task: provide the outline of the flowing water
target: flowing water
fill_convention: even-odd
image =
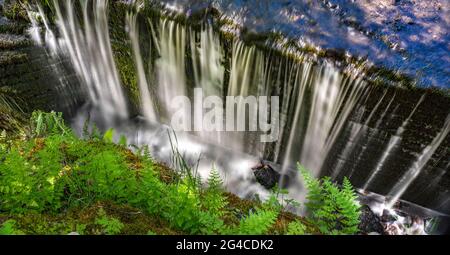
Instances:
[[[99,107],[105,114],[105,122],[108,118],[106,116],[114,114],[123,117],[128,116],[127,103],[119,79],[112,52],[109,34],[107,13],[108,1],[104,0],[86,1],[81,2],[82,15],[82,19],[78,20],[77,16],[74,9],[75,5],[73,0],[70,0],[63,4],[58,1],[54,1],[55,9],[58,17],[57,22],[58,28],[61,36],[59,40],[60,50],[69,55],[71,61],[80,78],[87,87],[91,103]]]
[[[52,40],[44,40],[47,45],[56,49],[58,53],[69,57],[88,93],[90,103],[81,109],[73,121],[75,128],[79,130],[88,116],[101,127],[114,127],[118,133],[126,134],[130,143],[150,146],[153,156],[169,163],[172,153],[168,136],[171,116],[178,114],[194,123],[192,132],[177,132],[179,149],[190,162],[195,163],[200,157],[199,170],[202,177],[206,177],[213,165],[221,171],[229,190],[243,197],[258,195],[264,198],[269,192],[257,184],[250,169],[262,159],[271,161],[275,169],[282,173],[281,185],[289,189],[291,197],[300,200],[304,199],[304,191],[296,170],[296,163],[300,162],[318,177],[328,173],[337,180],[344,175],[351,176],[351,181],[364,190],[373,188],[374,182],[384,180],[382,173],[391,171],[390,162],[404,147],[403,137],[424,100],[425,94],[414,102],[413,109],[400,125],[394,126],[398,118],[396,111],[403,106],[396,101],[396,95],[383,90],[373,107],[364,106],[371,100],[375,90],[358,74],[344,74],[332,63],[311,61],[301,56],[296,60],[247,44],[237,39],[233,39],[228,50],[218,34],[208,21],[199,28],[190,27],[164,17],[155,22],[139,16],[139,6],[126,14],[126,24],[138,81],[140,118],[129,118],[129,100],[123,91],[112,53],[108,22],[108,1],[104,0],[82,1],[82,20],[78,20],[72,0],[64,4],[55,1],[58,33],[54,33],[49,26],[44,25],[48,35],[58,34],[57,46],[48,45]],[[202,88],[203,95],[224,99],[228,96],[250,96],[279,97],[279,104],[275,107],[263,109],[263,116],[279,117],[279,133],[274,142],[265,143],[259,142],[260,132],[249,132],[204,131],[196,126],[201,120],[206,111],[192,111],[188,107],[181,112],[177,111],[172,99],[178,96],[186,96],[191,99],[195,98],[194,88]],[[388,190],[381,193],[391,196],[390,206],[402,197],[430,164],[437,151],[442,151],[442,144],[449,139],[450,117],[449,112],[439,132],[430,133],[429,143],[425,148],[419,149],[415,160],[412,164],[397,170],[401,178],[387,180]],[[396,131],[390,135],[381,128],[387,125]],[[249,114],[246,118],[250,124],[258,121]],[[148,41],[142,41],[143,31],[147,31]],[[442,207],[449,212],[448,198]],[[236,113],[247,111],[239,105]],[[448,190],[443,192],[440,196],[448,197]],[[349,162],[353,162],[353,167],[347,169]],[[378,136],[384,136],[383,141],[379,142]],[[151,52],[148,56],[141,52]],[[110,119],[120,119],[115,122]]]

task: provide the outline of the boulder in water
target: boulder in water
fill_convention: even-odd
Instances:
[[[269,164],[262,162],[261,163],[254,167],[252,169],[256,178],[257,182],[259,183],[267,189],[271,189],[275,187],[278,182],[280,178],[280,174],[273,169]]]
[[[359,228],[361,233],[373,233],[375,232],[379,234],[384,234],[384,228],[381,222],[381,218],[372,211],[369,206],[365,205],[361,207],[361,211]]]

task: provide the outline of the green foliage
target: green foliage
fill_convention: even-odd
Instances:
[[[157,234],[151,230],[150,229],[147,233],[147,235],[150,235],[153,236]]]
[[[112,129],[107,130],[104,135],[103,137],[103,141],[107,143],[113,143],[114,133],[115,132],[114,129],[110,128]]]
[[[231,231],[232,233],[242,235],[262,235],[267,233],[269,229],[273,226],[278,216],[278,212],[273,210],[264,210],[260,209],[253,213],[248,216],[244,218],[240,221],[239,226]]]
[[[306,233],[306,226],[302,223],[299,221],[297,220],[290,223],[289,223],[287,231],[287,235],[305,235]]]
[[[121,233],[122,230],[124,226],[124,224],[120,222],[121,221],[117,219],[112,217],[107,216],[104,210],[100,208],[99,213],[99,218],[96,219],[95,223],[101,227],[103,233],[109,235],[115,235]]]
[[[296,208],[300,206],[298,202],[293,199],[286,198],[286,197],[289,193],[290,192],[286,189],[280,189],[278,185],[278,184],[272,188],[270,197],[269,198],[263,205],[265,207],[271,209],[276,210],[280,212],[286,209],[286,207],[290,206],[294,208]]]
[[[24,233],[17,229],[16,228],[16,221],[14,220],[8,220],[4,222],[3,223],[0,228],[0,235],[19,235]]]
[[[225,214],[223,209],[227,206],[227,202],[225,197],[223,194],[223,183],[219,173],[214,167],[210,173],[208,180],[208,186],[204,193],[204,197],[202,200],[202,206],[206,209],[212,214],[216,216],[221,217]]]
[[[53,111],[49,113],[44,112],[40,111],[36,111],[32,113],[31,120],[31,124],[32,132],[34,137],[38,137],[47,135],[51,135],[58,134],[65,135],[71,133],[71,129],[66,126],[62,117],[62,113],[57,113]]]
[[[76,224],[76,232],[81,235],[84,235],[86,230],[86,226],[87,228],[86,224]]]
[[[26,141],[16,147],[11,147],[6,153],[0,165],[0,194],[3,200],[0,208],[12,211],[18,213],[23,213],[29,210],[37,211],[54,210],[58,210],[61,206],[61,202],[59,198],[63,195],[62,191],[56,185],[61,169],[60,162],[64,161],[60,150],[60,146],[66,139],[59,136],[51,136],[44,140],[37,138],[30,141]]]
[[[165,182],[158,171],[158,165],[152,160],[147,145],[136,149],[136,154],[128,150],[126,138],[122,136],[118,145],[113,142],[114,130],[110,129],[102,135],[94,125],[89,133],[89,123],[85,124],[83,139],[77,138],[69,127],[65,125],[60,113],[46,113],[38,111],[32,114],[29,134],[14,138],[2,132],[0,136],[0,212],[10,215],[58,215],[76,208],[87,208],[101,201],[110,201],[120,206],[129,205],[164,222],[173,229],[190,234],[267,234],[275,227],[281,225],[283,229],[276,231],[291,234],[300,234],[305,232],[305,226],[299,221],[290,222],[287,228],[283,224],[275,224],[285,204],[297,206],[293,200],[284,199],[288,191],[276,188],[267,202],[245,209],[234,209],[224,192],[223,183],[218,170],[213,168],[207,180],[207,186],[202,187],[196,169],[188,165],[176,147],[176,137],[171,141],[174,157],[172,162],[180,177],[171,182]],[[307,207],[311,213],[311,221],[323,234],[351,234],[357,231],[359,208],[355,202],[356,196],[349,181],[345,179],[341,190],[328,179],[319,181],[311,177],[306,170],[301,169],[309,190]],[[66,234],[75,230],[79,233],[120,234],[126,226],[119,219],[107,215],[101,210],[92,227],[77,221],[64,222],[37,220],[31,227],[25,228],[28,224],[19,223],[29,233],[52,234]],[[2,225],[2,233],[18,233],[12,220]]]
[[[355,234],[358,232],[358,228],[360,212],[360,206],[356,199],[357,197],[355,192],[351,184],[346,177],[344,180],[342,189],[333,183],[329,177],[325,177],[320,181],[312,177],[308,171],[300,165],[297,165],[303,177],[308,190],[306,206],[310,214],[309,220],[324,234]]]
[[[119,141],[119,145],[120,145],[124,147],[128,147],[126,146],[128,145],[126,136],[122,135],[121,134]]]
[[[1,105],[10,111],[15,111],[22,112],[23,114],[24,111],[20,105],[25,105],[26,103],[22,100],[20,98],[15,91],[10,90],[5,87],[0,87],[0,105]]]

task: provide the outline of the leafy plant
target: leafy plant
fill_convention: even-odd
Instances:
[[[26,105],[26,104],[17,94],[17,93],[5,87],[0,87],[0,105],[11,111],[13,111],[24,112],[23,108],[19,105]]]
[[[147,236],[148,235],[152,236],[157,235],[156,233],[151,230],[150,230],[147,232]]]
[[[354,234],[358,232],[358,228],[360,211],[360,206],[356,199],[357,197],[355,191],[347,178],[344,179],[343,187],[341,188],[334,184],[329,177],[325,177],[321,180],[313,178],[309,172],[299,164],[298,167],[303,177],[308,190],[306,207],[310,214],[309,220],[324,234]]]
[[[95,223],[101,227],[103,232],[104,233],[108,235],[114,235],[119,234],[122,230],[124,226],[124,224],[120,222],[121,221],[117,219],[112,217],[107,216],[105,211],[101,208],[100,207],[99,214],[99,218],[96,219]]]
[[[12,235],[23,234],[21,231],[16,229],[16,221],[14,220],[8,220],[4,222],[0,228],[0,235]]]
[[[289,224],[287,230],[287,235],[305,235],[306,233],[306,226],[302,223],[299,221],[297,220],[290,223]]]
[[[49,113],[44,112],[40,111],[36,111],[32,113],[31,120],[32,133],[34,137],[38,137],[48,135],[57,134],[61,134],[63,135],[71,133],[71,129],[66,126],[62,117],[62,113],[57,113],[53,111]]]
[[[296,208],[300,206],[300,202],[299,204],[295,199],[290,199],[286,197],[289,193],[290,192],[286,189],[281,189],[278,185],[274,185],[276,186],[272,188],[270,198],[262,205],[270,209],[273,209],[281,212],[282,211],[286,209],[288,207]]]
[[[211,171],[207,182],[208,186],[204,193],[204,197],[202,200],[202,204],[204,208],[214,215],[220,217],[224,215],[223,207],[226,207],[227,203],[226,199],[223,194],[223,183],[218,171],[213,167]]]
[[[240,221],[239,226],[230,232],[241,235],[259,235],[266,234],[271,227],[272,227],[276,220],[278,216],[278,212],[273,210],[266,210],[260,209],[253,213],[248,216],[244,218]]]
[[[107,130],[104,135],[103,137],[103,141],[107,143],[113,143],[114,133],[115,133],[114,129],[110,128],[112,129]]]
[[[277,188],[273,190],[270,199],[263,203],[253,202],[252,206],[236,207],[235,201],[225,194],[223,182],[217,169],[213,168],[207,180],[207,185],[201,185],[196,167],[188,164],[176,147],[176,136],[171,138],[173,154],[173,166],[178,172],[172,181],[162,178],[160,167],[151,157],[148,146],[135,147],[135,152],[128,150],[125,136],[120,138],[119,145],[113,142],[114,130],[111,129],[102,134],[94,126],[90,133],[86,124],[83,139],[78,138],[65,124],[60,113],[47,113],[36,111],[32,116],[28,135],[7,136],[5,131],[0,134],[0,211],[12,215],[37,215],[48,214],[52,215],[65,213],[73,209],[90,207],[101,201],[109,201],[119,206],[131,206],[150,216],[165,222],[170,228],[183,233],[198,234],[266,234],[273,229],[276,233],[301,234],[306,231],[302,221],[291,222],[287,227],[283,224],[275,224],[286,205],[298,206],[295,201],[286,199],[287,191]],[[310,222],[324,234],[348,234],[357,232],[359,210],[353,188],[348,180],[344,180],[342,188],[338,187],[328,179],[316,180],[305,169],[301,169],[308,191],[306,207],[310,212]],[[25,223],[19,218],[20,226],[28,233],[55,234],[67,233],[75,230],[79,233],[89,232],[94,228],[94,233],[105,234],[120,234],[125,226],[118,219],[108,216],[102,209],[91,223],[83,221],[58,222],[53,219],[41,220]],[[16,232],[14,222],[10,222],[0,228],[6,233]]]

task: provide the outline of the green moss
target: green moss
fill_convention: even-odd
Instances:
[[[2,51],[4,52],[0,52],[0,67],[5,66],[13,65],[27,62],[29,59],[27,54],[26,53],[22,53],[10,51]]]
[[[398,71],[394,71],[383,67],[376,66],[372,66],[366,69],[366,75],[369,77],[373,77],[374,82],[377,83],[386,83],[391,84],[395,86],[411,89],[415,87],[415,83],[413,78]]]
[[[108,219],[115,219],[123,225],[117,234],[126,235],[145,235],[150,231],[160,235],[175,235],[183,233],[172,229],[168,223],[158,218],[149,215],[141,210],[125,205],[119,205],[109,202],[99,202],[88,207],[73,208],[65,212],[56,215],[44,213],[43,214],[33,213],[29,213],[25,215],[16,215],[0,214],[0,225],[8,220],[15,220],[15,228],[24,234],[31,235],[66,235],[73,232],[83,235],[93,235],[106,234],[107,228],[100,220],[104,217]]]
[[[135,108],[138,108],[140,100],[139,97],[138,81],[135,64],[133,58],[131,46],[125,28],[125,16],[128,9],[128,5],[116,1],[110,9],[109,18],[111,44],[115,62],[122,84],[130,99]]]
[[[0,38],[0,50],[10,50],[28,46],[32,45],[32,42],[26,38],[11,36],[8,37],[4,37]]]
[[[3,15],[8,18],[14,20],[22,20],[26,21],[28,20],[28,16],[26,11],[23,7],[23,5],[19,2],[21,1],[13,0],[5,0],[3,7]]]
[[[0,27],[0,33],[17,34],[24,34],[26,29],[28,28],[29,24],[24,22],[10,22],[12,23],[1,24]]]

